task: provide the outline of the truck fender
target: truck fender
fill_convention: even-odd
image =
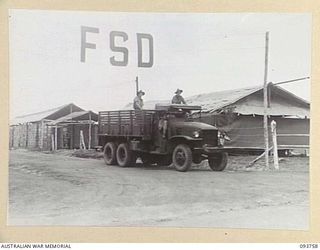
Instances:
[[[169,141],[180,140],[180,139],[190,141],[197,141],[200,139],[198,138],[194,138],[190,136],[182,135],[176,135],[171,137],[170,136]]]
[[[179,144],[188,144],[192,146],[194,142],[197,142],[203,140],[200,138],[194,138],[190,136],[182,135],[176,135],[169,138],[169,149],[171,152],[173,151],[175,146]]]

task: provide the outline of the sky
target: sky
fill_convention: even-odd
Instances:
[[[10,117],[33,113],[71,103],[75,104],[87,110],[95,111],[120,109],[133,100],[135,93],[135,79],[138,75],[140,88],[146,92],[143,100],[170,100],[177,88],[183,89],[183,96],[186,97],[198,94],[261,85],[264,79],[265,45],[265,33],[269,31],[269,45],[268,82],[277,82],[310,76],[311,68],[311,15],[303,13],[140,13],[25,10],[10,10],[9,23],[10,96]],[[137,33],[147,33],[153,37],[153,48],[154,62],[152,67],[138,67]],[[121,60],[123,54],[110,50],[110,31],[122,31],[128,35],[128,40],[116,39],[116,45],[128,48],[128,66],[113,66],[109,59],[115,55],[116,60]],[[87,42],[95,44],[97,49],[86,49],[86,62],[80,62],[81,40],[81,26],[97,27],[100,33],[87,33]],[[310,101],[310,79],[281,86],[302,98]],[[142,47],[143,59],[148,60],[148,43],[144,40]]]

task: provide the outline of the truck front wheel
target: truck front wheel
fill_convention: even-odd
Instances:
[[[226,153],[217,153],[213,155],[208,157],[208,161],[210,168],[214,171],[222,171],[226,168],[228,159],[228,154]]]
[[[118,146],[117,150],[116,155],[119,166],[124,167],[126,167],[135,164],[136,158],[136,157],[133,151],[131,150],[130,149],[128,143],[122,143]]]
[[[117,148],[115,143],[113,142],[107,142],[104,148],[103,155],[105,162],[108,165],[113,165],[117,164],[116,154]]]
[[[191,167],[192,163],[192,152],[189,146],[184,144],[180,144],[176,146],[173,152],[172,159],[173,164],[176,170],[179,171],[184,172],[188,170]]]

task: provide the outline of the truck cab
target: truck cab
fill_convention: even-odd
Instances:
[[[173,165],[177,171],[187,171],[193,163],[199,164],[203,160],[207,159],[211,169],[215,171],[220,171],[224,170],[227,164],[228,155],[223,148],[224,139],[222,133],[214,126],[199,122],[193,120],[191,114],[195,112],[201,112],[201,106],[196,106],[171,104],[169,105],[156,105],[155,110],[131,111],[107,111],[99,112],[99,143],[104,149],[104,157],[106,164],[110,165],[117,164],[123,167],[133,165],[138,157],[146,164]]]

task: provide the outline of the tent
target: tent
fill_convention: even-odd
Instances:
[[[225,146],[235,147],[240,149],[259,150],[264,149],[263,117],[264,113],[263,94],[263,87],[258,87],[246,88],[224,91],[192,96],[186,99],[188,104],[195,105],[201,105],[203,108],[201,114],[197,113],[194,114],[195,119],[214,125],[226,132],[231,139]],[[267,110],[268,118],[268,125],[273,119],[277,124],[277,137],[279,149],[308,148],[309,144],[310,103],[302,99],[278,86],[270,84],[268,87],[268,106]],[[269,125],[269,135],[271,135]],[[271,137],[269,139],[271,144]]]

